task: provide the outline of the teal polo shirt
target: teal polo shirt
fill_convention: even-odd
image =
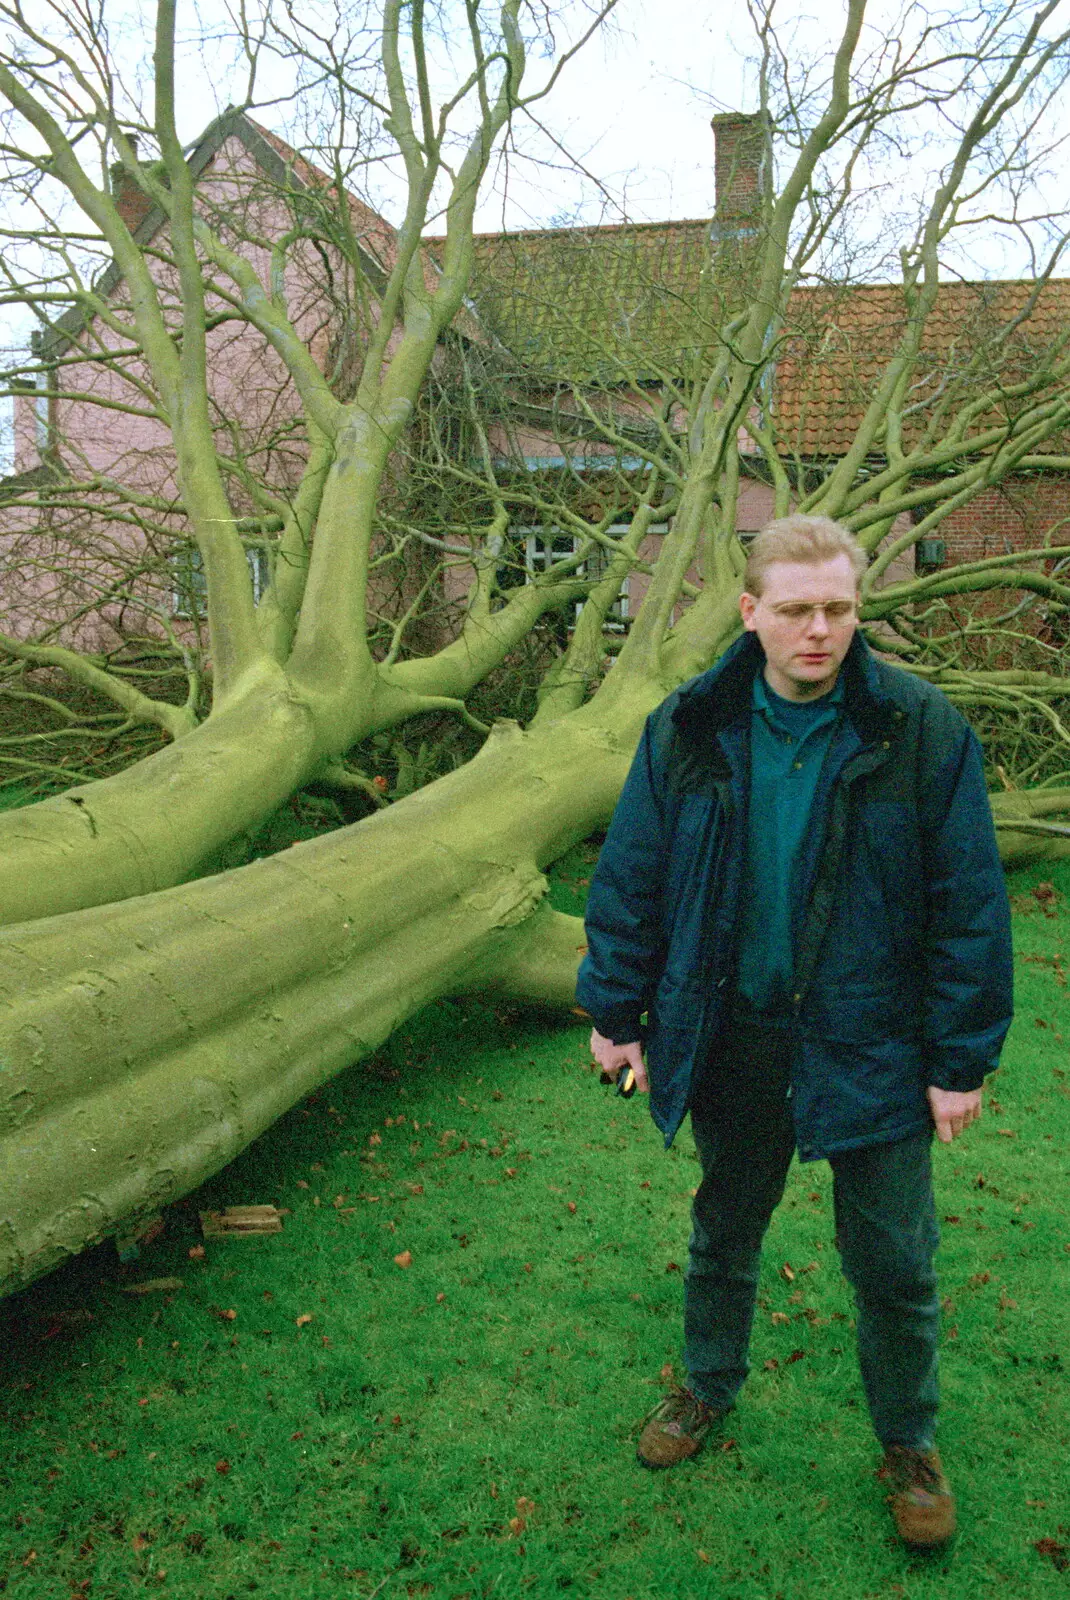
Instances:
[[[796,903],[806,887],[798,881],[799,860],[810,817],[819,777],[843,704],[842,680],[827,694],[812,702],[788,701],[774,692],[759,672],[754,679],[751,721],[751,769],[748,814],[747,860],[736,988],[745,1002],[759,1011],[776,1012],[788,1007],[794,963],[793,925]]]

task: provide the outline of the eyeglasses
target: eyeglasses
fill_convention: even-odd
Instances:
[[[801,602],[789,602],[772,608],[775,614],[781,619],[798,626],[810,626],[820,612],[828,627],[841,626],[853,620],[856,610],[854,602],[846,600],[838,600],[817,604],[809,604]]]

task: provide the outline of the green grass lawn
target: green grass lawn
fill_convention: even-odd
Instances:
[[[937,1159],[945,1304],[942,1449],[958,1490],[963,1531],[950,1558],[912,1562],[892,1540],[854,1359],[852,1307],[833,1249],[828,1168],[797,1165],[768,1239],[750,1381],[719,1445],[669,1475],[646,1474],[634,1461],[635,1426],[677,1364],[688,1204],[699,1173],[686,1132],[666,1155],[641,1101],[617,1101],[590,1072],[585,1029],[445,1002],[424,1013],[374,1061],[354,1068],[290,1114],[201,1192],[168,1211],[164,1236],[125,1266],[108,1245],[3,1304],[0,1592],[30,1600],[121,1600],[146,1590],[176,1597],[410,1597],[715,1597],[719,1600],[1017,1597],[1070,1594],[1066,1348],[1070,1236],[1065,1211],[1069,1110],[1070,873],[1059,874],[1054,904],[1030,892],[1050,871],[1015,878],[1019,1018],[981,1124]],[[200,1241],[199,1209],[271,1201],[288,1212],[280,1236]],[[556,893],[567,904],[585,868],[577,853]],[[136,1284],[179,1277],[182,1287],[130,1294]]]

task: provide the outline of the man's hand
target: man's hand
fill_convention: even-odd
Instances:
[[[982,1088],[966,1092],[947,1091],[931,1085],[927,1090],[927,1096],[934,1125],[940,1142],[949,1144],[973,1122],[980,1118],[982,1107]]]
[[[614,1081],[625,1067],[630,1065],[634,1071],[637,1088],[642,1092],[648,1092],[649,1085],[642,1054],[641,1044],[637,1041],[625,1044],[616,1044],[599,1034],[596,1030],[592,1030],[590,1045],[591,1051],[603,1071]]]

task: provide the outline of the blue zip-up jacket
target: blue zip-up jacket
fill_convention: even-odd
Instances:
[[[921,679],[876,659],[857,634],[842,667],[845,707],[820,777],[803,862],[791,1006],[798,1041],[791,1096],[799,1153],[804,1160],[905,1137],[932,1125],[925,1089],[971,1090],[995,1067],[1012,1015],[1012,959],[1008,902],[975,735],[942,693]],[[620,1044],[644,1038],[651,1086],[651,1113],[669,1145],[685,1116],[695,1071],[729,1072],[716,1049],[733,990],[738,916],[746,856],[751,692],[765,656],[754,633],[745,633],[713,669],[676,690],[649,718],[592,879],[586,918],[588,949],[580,970],[577,997],[602,1035]]]

